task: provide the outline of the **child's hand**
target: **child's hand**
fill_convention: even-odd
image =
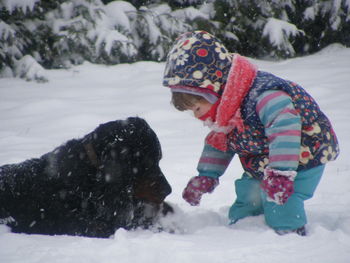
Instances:
[[[294,185],[293,181],[297,174],[297,171],[282,171],[274,169],[267,167],[264,171],[264,176],[261,184],[261,188],[266,192],[267,196],[267,200],[277,203],[278,205],[282,205],[286,203],[288,199],[294,192]]]
[[[219,183],[219,181],[220,180],[205,176],[197,176],[192,178],[191,178],[183,192],[182,196],[188,203],[194,206],[199,205],[201,198],[201,196],[205,193],[211,193]]]

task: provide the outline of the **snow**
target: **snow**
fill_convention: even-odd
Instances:
[[[179,9],[173,12],[172,14],[177,18],[181,20],[194,20],[195,18],[199,18],[208,19],[209,17],[208,15],[197,9],[193,7],[186,7],[188,8]]]
[[[44,83],[29,82],[16,78],[0,78],[0,165],[22,161],[28,158],[40,156],[69,139],[81,137],[92,130],[100,123],[137,115],[146,119],[158,135],[163,149],[163,158],[160,164],[164,173],[172,186],[174,192],[166,199],[174,206],[177,213],[172,217],[164,219],[163,225],[176,229],[174,234],[166,232],[158,233],[143,230],[131,231],[119,230],[109,239],[62,236],[31,235],[10,233],[6,227],[0,225],[0,262],[12,263],[65,262],[79,263],[140,262],[150,263],[161,262],[199,262],[204,263],[225,262],[270,262],[293,263],[297,262],[338,263],[349,263],[350,253],[350,165],[349,161],[350,149],[349,129],[350,125],[350,94],[349,90],[350,72],[350,49],[336,44],[314,55],[277,62],[253,60],[260,68],[300,83],[312,94],[332,121],[340,142],[341,152],[338,160],[329,164],[314,197],[305,203],[309,219],[307,238],[294,235],[278,236],[265,225],[263,216],[247,218],[232,226],[227,226],[227,212],[235,197],[234,180],[239,178],[242,172],[239,162],[235,157],[214,193],[205,195],[200,207],[190,207],[181,197],[181,193],[189,178],[196,175],[196,165],[202,149],[203,140],[208,130],[188,113],[177,112],[170,104],[170,92],[160,85],[165,63],[142,62],[112,66],[95,65],[87,63],[67,70],[56,70],[44,71],[50,82]]]
[[[158,16],[161,15],[167,15],[172,12],[172,10],[169,5],[165,4],[158,4],[160,5],[150,6],[150,8],[154,13],[154,14]]]
[[[315,12],[315,7],[311,6],[307,8],[306,8],[303,15],[304,15],[304,20],[314,20],[316,15]]]
[[[7,39],[11,37],[15,34],[15,32],[9,25],[2,21],[0,21],[0,37],[4,38],[2,39]]]
[[[31,56],[30,55],[26,55],[16,62],[16,67],[15,72],[16,76],[18,76],[24,78],[29,81],[34,80],[38,81],[39,82],[46,82],[47,80],[45,69]]]
[[[97,26],[97,30],[92,31],[89,35],[89,37],[93,39],[96,38],[95,44],[96,48],[96,52],[102,46],[103,46],[107,54],[110,55],[114,43],[117,42],[121,43],[123,47],[123,52],[126,53],[128,46],[127,48],[127,43],[129,40],[127,37],[116,30],[111,30],[107,29],[107,31],[103,26],[99,28]]]
[[[119,25],[129,32],[131,31],[131,27],[129,19],[130,18],[126,15],[129,13],[135,13],[138,11],[137,10],[134,6],[127,2],[123,1],[112,1],[104,7],[104,11],[105,11],[108,18],[108,19],[112,25]]]
[[[296,53],[295,52],[292,46],[289,42],[288,40],[290,36],[295,36],[301,33],[305,33],[303,31],[298,29],[295,25],[285,21],[274,18],[268,18],[263,30],[263,36],[268,38],[270,42],[272,45],[281,49],[285,44],[286,46],[286,50],[287,50],[292,54]]]
[[[162,37],[162,34],[160,30],[156,25],[156,21],[158,20],[153,17],[158,14],[154,13],[152,12],[154,11],[149,11],[149,9],[145,7],[141,7],[140,10],[145,12],[143,17],[146,22],[147,27],[145,29],[148,34],[149,42],[154,45],[158,43]],[[161,57],[163,57],[163,54],[161,54]]]
[[[29,11],[33,11],[35,4],[41,0],[2,0],[2,3],[0,3],[0,7],[2,5],[4,6],[6,10],[8,10],[10,14],[16,9],[21,9],[22,12],[25,13],[29,10]]]

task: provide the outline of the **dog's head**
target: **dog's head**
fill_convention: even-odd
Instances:
[[[120,191],[126,191],[132,197],[149,203],[160,204],[171,192],[171,188],[160,168],[159,163],[162,157],[161,146],[155,133],[143,119],[135,117],[120,121],[114,121],[100,125],[92,134],[96,147],[100,148],[99,165],[102,172],[102,177],[106,182],[120,187]]]

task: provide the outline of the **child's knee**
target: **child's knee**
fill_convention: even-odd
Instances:
[[[282,205],[278,205],[272,202],[264,201],[264,214],[266,223],[272,228],[276,230],[294,230],[299,228],[303,226],[307,223],[306,213],[305,212],[303,198],[295,194],[288,199],[286,204]]]
[[[262,196],[265,219],[266,223],[272,228],[276,230],[294,230],[299,228],[303,226],[307,223],[307,219],[304,207],[304,201],[312,197],[322,175],[325,166],[320,166],[312,169],[307,170],[298,172],[298,174],[294,182],[294,192],[288,200],[286,204],[282,205],[278,205],[272,202],[268,202],[266,199],[266,194],[262,191]]]

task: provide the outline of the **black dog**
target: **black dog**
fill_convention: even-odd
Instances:
[[[77,235],[95,237],[109,237],[119,228],[131,229],[139,227],[148,228],[161,216],[168,212],[172,212],[172,208],[164,202],[165,197],[171,193],[171,188],[159,167],[159,162],[161,158],[161,148],[156,134],[143,119],[136,117],[110,122],[101,125],[92,132],[81,139],[74,139],[37,159],[31,159],[18,164],[5,165],[0,168],[0,220],[12,228],[13,232],[35,233],[52,235],[57,234]]]

